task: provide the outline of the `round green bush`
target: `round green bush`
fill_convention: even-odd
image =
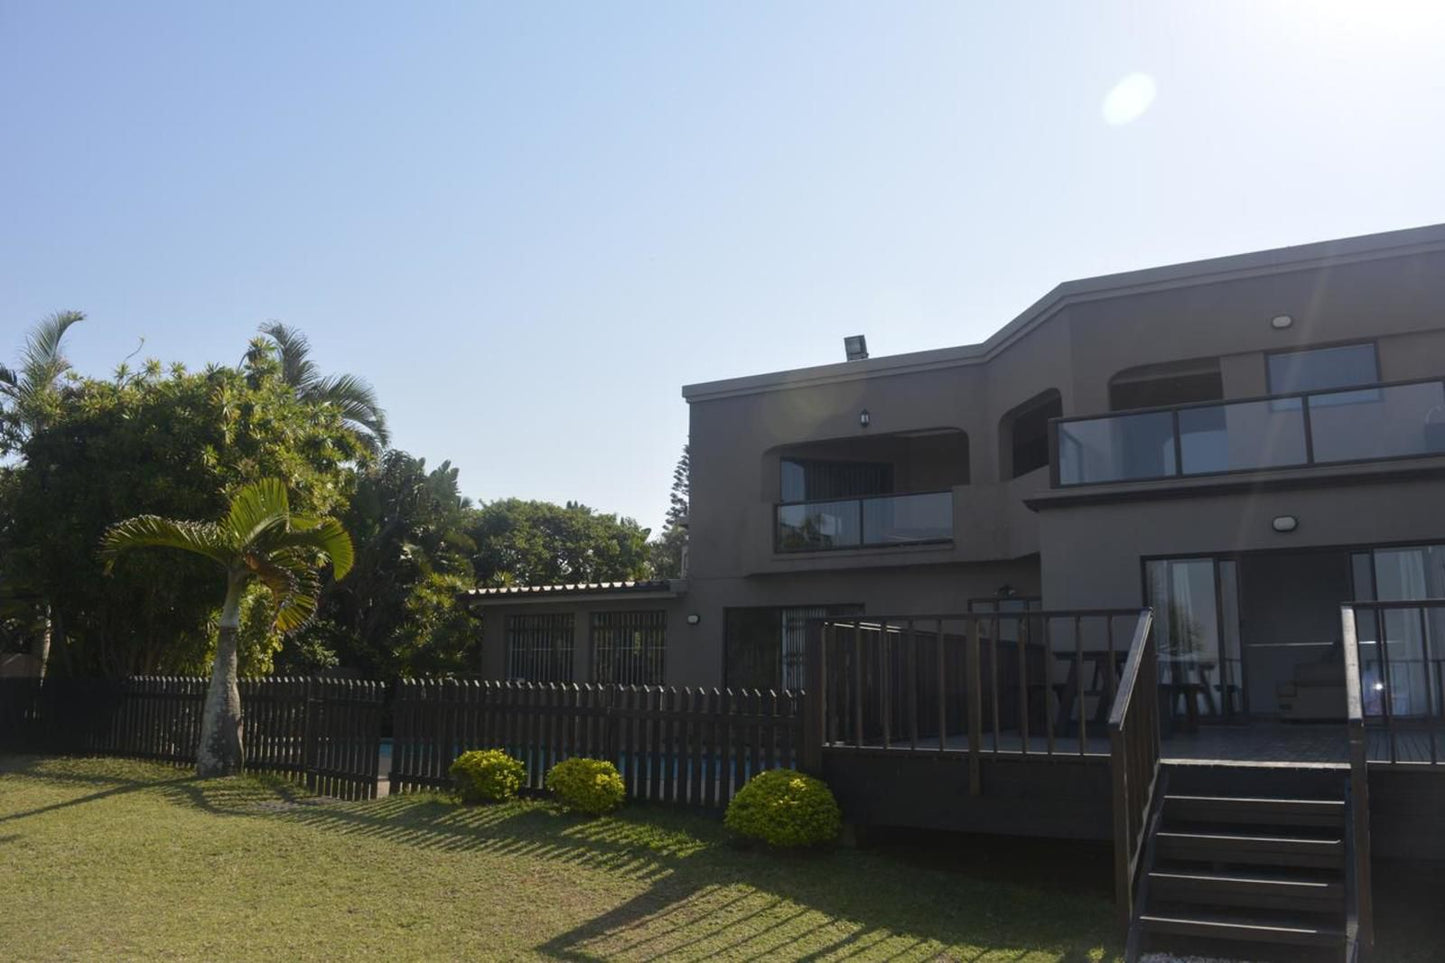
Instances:
[[[740,836],[762,840],[777,847],[801,847],[821,845],[835,839],[841,830],[841,810],[825,782],[790,769],[776,769],[762,772],[751,779],[734,797],[727,809],[724,822],[729,829]]]
[[[451,765],[449,771],[456,792],[464,803],[498,802],[513,798],[525,779],[525,765],[500,749],[468,751],[459,756]]]
[[[626,787],[617,769],[611,762],[577,756],[558,763],[546,775],[546,788],[554,794],[563,807],[571,811],[592,815],[598,815],[613,811],[624,802]]]

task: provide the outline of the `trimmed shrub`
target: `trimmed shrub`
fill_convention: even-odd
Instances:
[[[728,829],[741,836],[761,840],[778,847],[802,847],[819,845],[835,840],[841,829],[841,811],[828,786],[822,781],[790,769],[776,769],[762,772],[755,776],[734,796],[726,811],[724,822]]]
[[[625,798],[625,785],[617,769],[611,762],[581,757],[566,759],[555,765],[546,775],[546,788],[553,793],[564,808],[571,811],[591,815],[598,815],[613,811],[621,805]]]
[[[468,751],[459,756],[451,765],[449,771],[456,792],[464,803],[500,802],[512,798],[523,783],[526,769],[523,763],[499,749]]]

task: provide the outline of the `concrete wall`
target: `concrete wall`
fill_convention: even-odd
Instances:
[[[1189,498],[1180,498],[1178,487],[1130,492],[1127,498],[1110,502],[1067,505],[1041,510],[1043,596],[1048,607],[1136,606],[1143,603],[1142,559],[1147,557],[1227,554],[1267,550],[1291,550],[1373,544],[1445,542],[1445,474],[1404,479],[1387,469],[1376,469],[1376,481],[1364,481],[1357,473],[1335,485],[1297,485],[1270,489],[1248,488],[1219,492],[1216,484],[1200,484]],[[1282,535],[1272,529],[1273,518],[1291,514],[1299,521],[1296,531]]]

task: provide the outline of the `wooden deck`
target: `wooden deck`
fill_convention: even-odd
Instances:
[[[1262,721],[1235,725],[1203,725],[1194,733],[1176,732],[1161,740],[1161,755],[1164,762],[1218,762],[1287,765],[1348,765],[1347,738],[1344,724],[1293,724]],[[1426,730],[1402,730],[1395,733],[1395,762],[1406,765],[1445,765],[1445,729],[1433,734],[1436,747],[1433,761],[1430,750],[1431,733]],[[1031,734],[1026,743],[1016,730],[984,734],[979,745],[982,754],[1003,757],[1043,757],[1050,754],[1046,738]],[[1107,734],[1088,732],[1082,744],[1076,734],[1055,738],[1052,756],[1108,764],[1110,749]],[[876,753],[940,753],[938,738],[919,739],[916,750],[909,741],[894,740],[886,746],[879,740],[865,741],[864,745],[827,745],[824,751]],[[1368,730],[1369,762],[1379,764],[1391,763],[1389,739],[1383,729]],[[970,743],[967,734],[952,734],[944,738],[941,752],[967,754]]]

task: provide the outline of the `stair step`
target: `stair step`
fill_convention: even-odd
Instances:
[[[1336,869],[1343,867],[1344,843],[1342,839],[1315,839],[1200,832],[1159,831],[1156,836],[1157,858],[1209,862]]]
[[[1211,938],[1250,942],[1263,942],[1313,946],[1341,946],[1345,935],[1341,929],[1317,926],[1292,920],[1268,922],[1245,918],[1198,916],[1181,917],[1144,914],[1139,920],[1142,930],[1152,935],[1168,935]]]
[[[1345,807],[1344,800],[1293,799],[1225,796],[1166,795],[1164,799],[1164,819],[1190,822],[1339,828],[1344,824]]]
[[[1344,889],[1341,883],[1335,881],[1225,874],[1156,870],[1149,873],[1149,894],[1151,901],[1280,910],[1298,910],[1310,912],[1339,912],[1343,906]]]

